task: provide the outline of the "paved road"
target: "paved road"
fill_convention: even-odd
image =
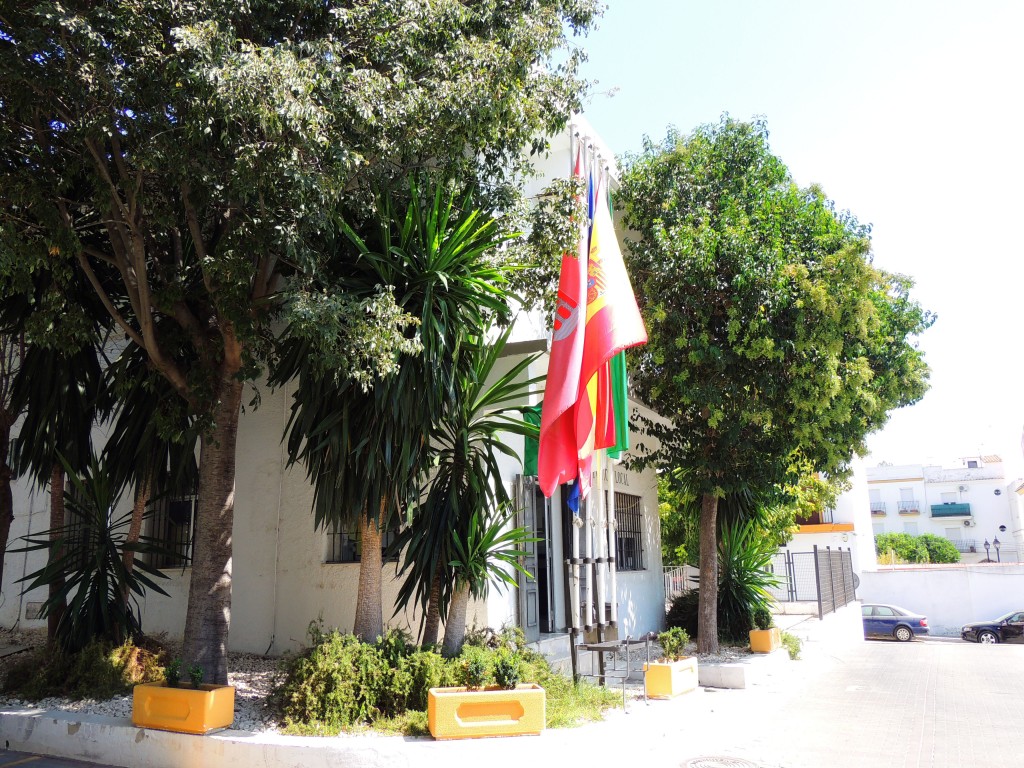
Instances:
[[[436,743],[403,740],[392,764],[413,766],[487,764],[493,766],[552,765],[564,761],[628,768],[755,766],[761,768],[957,768],[972,766],[1019,768],[1024,764],[1024,646],[983,646],[938,638],[910,643],[871,641],[836,648],[821,642],[807,645],[804,661],[775,665],[776,673],[746,691],[707,690],[685,695],[671,702],[631,703],[629,714],[615,712],[604,722],[570,730],[547,731],[540,738]],[[34,768],[84,768],[84,764],[0,751],[0,768],[22,764]],[[722,760],[693,763],[698,758],[717,758]],[[383,764],[367,758],[358,765]]]
[[[49,757],[11,751],[0,751],[0,768],[14,768],[14,766],[23,766],[27,768],[100,768],[93,764],[60,758]]]

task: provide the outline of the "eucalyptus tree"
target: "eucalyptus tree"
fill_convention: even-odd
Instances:
[[[509,318],[503,266],[494,257],[499,246],[509,239],[497,222],[472,206],[469,195],[460,201],[441,183],[424,187],[413,181],[405,200],[397,203],[390,195],[380,203],[381,217],[360,235],[346,226],[347,236],[325,245],[335,251],[331,261],[337,269],[317,276],[324,291],[372,307],[386,286],[398,310],[388,348],[397,349],[384,376],[360,380],[338,375],[327,356],[312,350],[301,329],[290,329],[271,383],[296,381],[286,439],[290,462],[303,462],[314,487],[314,515],[317,526],[348,525],[358,529],[361,553],[354,633],[370,643],[384,631],[381,592],[381,530],[407,510],[417,497],[419,478],[426,472],[431,455],[428,444],[434,422],[458,395],[458,371],[466,364],[465,338],[482,335],[495,319]]]
[[[931,325],[934,317],[908,296],[912,281],[876,268],[871,262],[869,230],[848,213],[838,213],[819,188],[798,189],[782,161],[770,152],[764,122],[740,123],[726,117],[719,124],[703,126],[686,136],[672,131],[660,145],[647,141],[641,154],[628,157],[619,198],[634,236],[628,247],[628,262],[651,337],[647,346],[635,353],[634,381],[638,395],[668,421],[646,425],[660,445],[646,459],[683,470],[700,501],[700,652],[717,650],[717,520],[719,499],[748,490],[758,494],[793,482],[805,466],[841,479],[854,453],[864,453],[864,437],[884,424],[891,409],[917,402],[927,389],[928,368],[913,338]]]
[[[584,88],[576,73],[580,57],[568,37],[586,31],[596,13],[594,0],[519,0],[478,5],[446,0],[434,3],[192,0],[173,4],[148,0],[108,4],[73,1],[6,4],[0,20],[0,285],[16,283],[25,272],[58,269],[91,286],[121,334],[145,351],[149,366],[166,379],[201,427],[199,509],[183,653],[185,663],[202,665],[206,680],[226,682],[236,437],[243,385],[257,380],[270,349],[270,327],[282,308],[327,318],[333,335],[311,322],[312,347],[339,362],[338,373],[371,380],[402,348],[383,344],[396,311],[386,291],[370,306],[314,291],[295,275],[318,275],[335,255],[321,246],[333,234],[336,213],[371,215],[375,190],[403,184],[409,169],[428,166],[478,182],[504,211],[511,208],[526,161],[521,151],[563,127]]]
[[[506,522],[500,513],[512,504],[497,461],[503,455],[519,461],[517,453],[506,441],[506,435],[537,436],[537,427],[522,420],[521,409],[533,387],[542,379],[528,377],[528,369],[537,356],[525,355],[499,374],[500,362],[511,332],[511,326],[492,343],[480,338],[464,341],[465,365],[457,372],[454,397],[445,399],[434,419],[430,440],[431,457],[429,473],[423,477],[423,491],[409,523],[396,539],[395,548],[403,557],[400,573],[405,577],[396,599],[396,612],[415,602],[424,614],[422,643],[436,645],[440,623],[446,623],[445,646],[448,651],[457,652],[465,632],[465,614],[470,594],[486,593],[486,581],[498,572],[485,566],[476,574],[470,565],[457,570],[453,563],[460,547],[460,560],[472,565],[474,558],[494,556],[494,565],[501,564],[501,547],[514,548],[520,541],[500,538],[505,532],[490,525],[496,516]],[[447,621],[449,606],[454,616]]]

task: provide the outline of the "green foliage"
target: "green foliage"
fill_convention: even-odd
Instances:
[[[918,540],[925,548],[928,554],[928,561],[932,563],[956,563],[960,561],[960,554],[956,547],[949,539],[932,534],[927,533],[917,536]]]
[[[664,632],[658,634],[657,640],[663,650],[665,659],[672,661],[679,660],[685,656],[685,647],[690,641],[690,636],[685,630],[678,626],[674,626]]]
[[[666,615],[666,626],[670,628],[681,628],[691,637],[696,637],[698,630],[698,619],[699,589],[693,589],[674,598]]]
[[[181,658],[176,658],[168,662],[163,672],[165,681],[169,687],[176,687],[180,684],[182,663]]]
[[[204,675],[203,668],[197,665],[194,665],[189,668],[189,678],[194,688],[198,689],[202,683]]]
[[[766,605],[762,604],[755,607],[753,611],[753,622],[755,627],[760,630],[767,630],[774,626],[774,618],[770,608]]]
[[[461,684],[470,689],[482,688],[490,682],[492,675],[492,654],[482,647],[472,646],[464,649],[459,659],[459,664]]]
[[[927,547],[920,537],[905,533],[884,533],[875,536],[875,542],[876,554],[880,556],[887,555],[890,551],[894,552],[898,561],[906,563],[925,563],[929,561],[929,553]]]
[[[785,647],[791,660],[798,660],[800,657],[800,653],[802,646],[802,642],[798,636],[788,632],[781,632],[781,640],[783,647]]]
[[[4,681],[3,692],[30,700],[36,700],[56,696],[66,696],[78,699],[103,699],[128,693],[134,685],[145,682],[155,682],[165,678],[160,665],[160,652],[154,648],[138,646],[130,642],[118,646],[104,641],[94,641],[72,655],[57,647],[44,649],[13,662]]]
[[[522,679],[522,660],[517,652],[502,647],[494,654],[493,669],[493,676],[496,683],[500,688],[510,690],[515,689]]]
[[[769,569],[777,548],[774,542],[761,536],[753,524],[749,521],[725,526],[719,546],[719,578],[718,601],[719,633],[721,637],[744,642],[753,626],[754,612],[759,608],[767,608],[773,600],[768,588],[778,585],[779,580]]]
[[[94,459],[80,477],[64,462],[68,483],[64,498],[68,522],[59,530],[25,538],[26,546],[17,551],[47,550],[48,558],[45,566],[19,580],[28,582],[25,591],[59,582],[60,587],[43,602],[42,613],[47,615],[66,603],[67,607],[61,611],[55,640],[71,653],[96,640],[121,644],[142,634],[137,598],[144,596],[146,589],[167,594],[153,579],[167,577],[142,559],[137,559],[131,572],[124,566],[123,555],[125,550],[141,553],[160,551],[152,541],[143,539],[133,544],[125,542],[131,513],[115,518],[119,493],[112,488],[110,474],[103,464]]]

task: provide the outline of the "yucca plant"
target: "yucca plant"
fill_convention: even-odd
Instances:
[[[761,607],[766,607],[774,600],[769,590],[781,582],[770,570],[772,559],[778,550],[775,542],[762,535],[753,520],[739,521],[723,526],[721,539],[719,543],[719,573],[718,616],[720,637],[736,640],[745,640],[749,631],[753,626],[754,611]]]
[[[68,518],[66,524],[57,530],[44,532],[35,537],[25,537],[26,546],[16,551],[25,552],[47,550],[49,555],[45,566],[19,580],[28,583],[25,592],[57,583],[58,587],[42,604],[42,614],[47,616],[53,611],[60,610],[55,640],[64,651],[74,653],[98,638],[120,644],[141,634],[138,600],[148,589],[167,595],[154,579],[167,577],[141,559],[130,569],[124,564],[123,551],[128,548],[136,553],[157,552],[161,549],[147,538],[131,544],[126,542],[131,512],[115,518],[114,513],[120,494],[112,487],[111,474],[103,464],[94,458],[83,472],[77,474],[63,456],[59,456],[69,484],[64,497]]]

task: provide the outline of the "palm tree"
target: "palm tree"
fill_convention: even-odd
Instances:
[[[356,524],[361,542],[360,571],[354,634],[371,642],[383,632],[381,589],[381,531],[417,498],[417,479],[427,470],[429,434],[445,404],[456,398],[456,372],[462,364],[462,339],[483,333],[495,317],[508,317],[504,274],[491,255],[508,237],[500,232],[498,222],[470,205],[468,196],[460,203],[439,184],[426,190],[414,181],[403,213],[398,212],[390,196],[379,203],[380,217],[363,237],[344,224],[345,240],[330,245],[340,251],[331,262],[342,266],[335,274],[320,276],[321,287],[356,301],[372,302],[387,291],[402,314],[395,319],[409,340],[389,376],[366,382],[328,369],[317,359],[315,339],[288,334],[270,383],[278,386],[295,379],[294,401],[286,433],[290,462],[303,462],[314,487],[314,517],[316,526]]]
[[[515,451],[504,442],[504,435],[513,434],[536,437],[537,427],[515,417],[529,392],[542,377],[525,380],[524,376],[537,355],[525,357],[491,382],[511,332],[511,328],[490,345],[469,339],[463,346],[467,364],[457,380],[457,396],[447,402],[436,423],[431,438],[431,472],[425,483],[426,489],[410,525],[397,538],[394,548],[405,553],[401,571],[407,575],[397,596],[396,613],[414,600],[424,609],[423,644],[436,644],[441,619],[448,614],[449,606],[463,617],[453,616],[446,626],[459,625],[464,629],[469,583],[458,580],[452,562],[456,555],[457,544],[464,545],[463,557],[480,549],[467,543],[471,528],[476,534],[489,530],[485,513],[506,507],[510,502],[496,458],[502,454],[518,459]],[[483,587],[474,581],[473,588],[479,592]]]

